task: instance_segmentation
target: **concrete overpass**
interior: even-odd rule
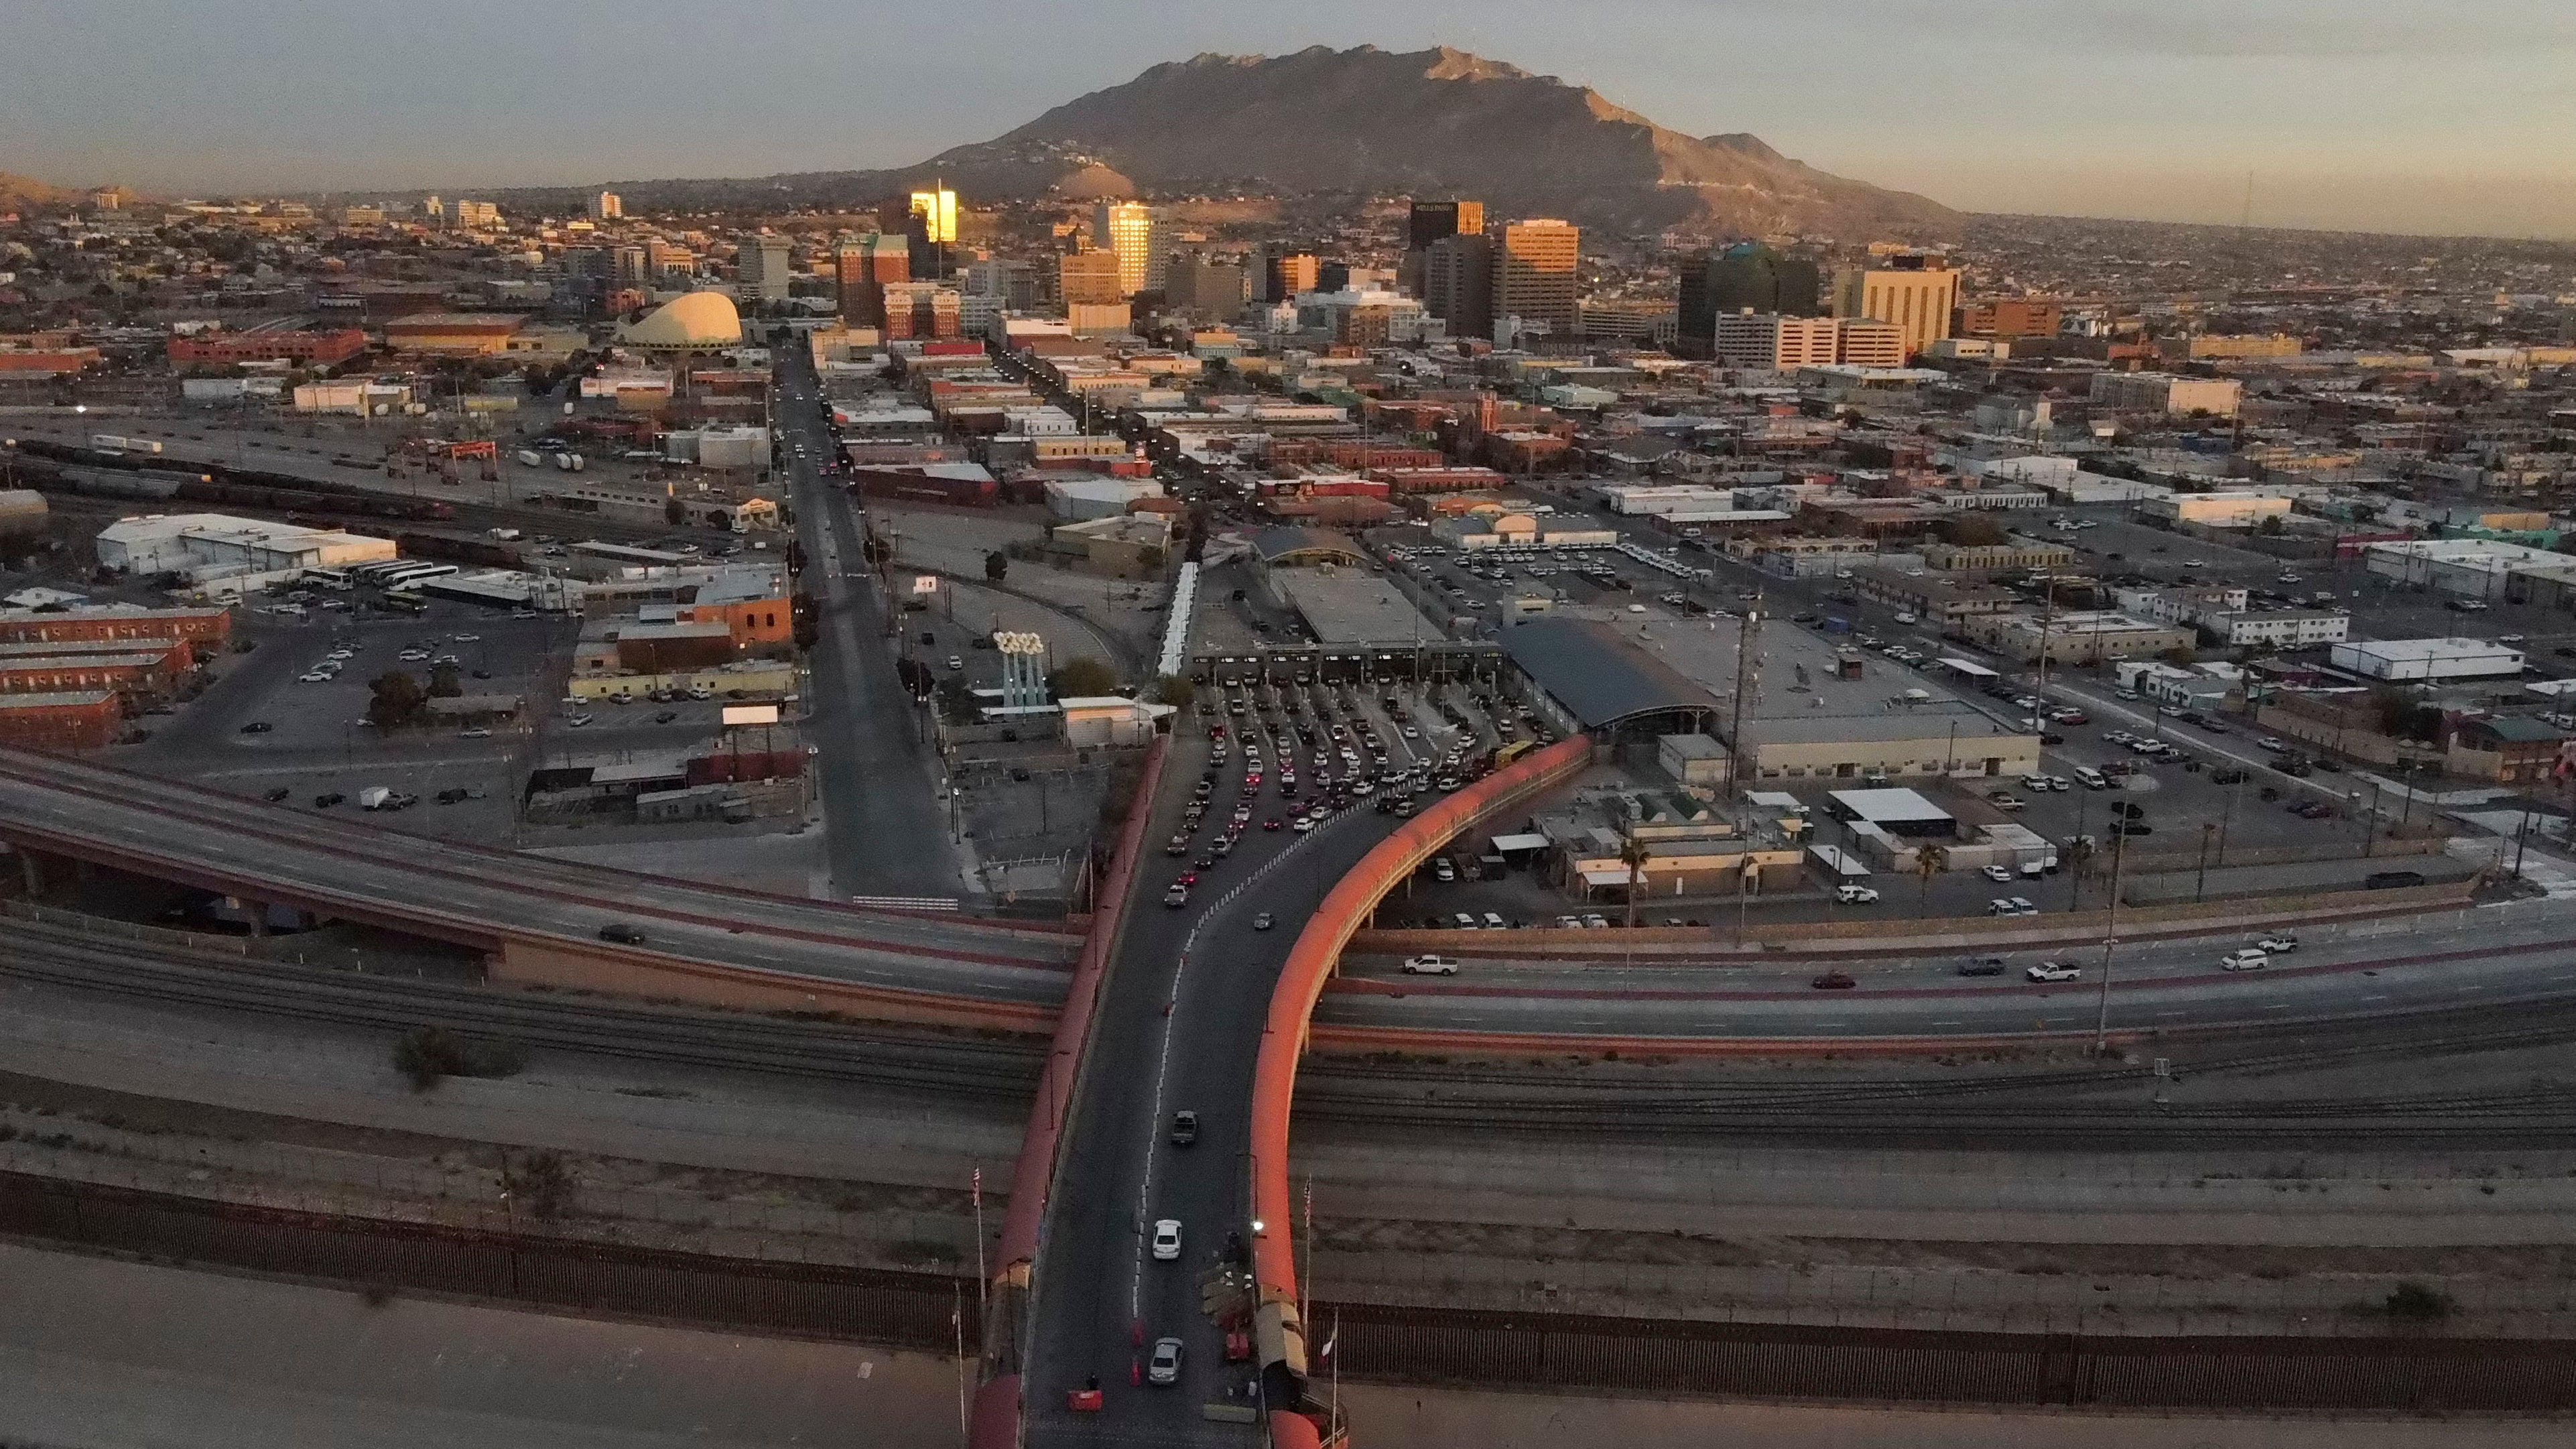
[[[28,871],[41,876],[50,860],[76,861],[456,944],[485,953],[493,980],[757,1008],[826,1009],[884,1019],[1044,1030],[1052,1023],[1083,936],[1066,928],[875,911],[486,849],[387,830],[373,821],[298,810],[72,759],[0,749],[0,840],[24,852]],[[639,930],[642,943],[613,944],[598,933],[611,924]]]

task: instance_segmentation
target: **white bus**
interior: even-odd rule
[[[303,574],[303,581],[322,588],[339,592],[349,592],[354,586],[348,572],[339,569],[325,568],[307,568]]]

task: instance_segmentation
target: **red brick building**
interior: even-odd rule
[[[0,609],[0,643],[176,640],[217,649],[228,640],[232,616],[226,608],[188,608],[154,609],[135,606],[116,606],[67,612]]]
[[[0,744],[13,748],[72,751],[100,749],[113,741],[121,727],[124,713],[117,695],[109,690],[0,694]]]
[[[236,333],[221,333],[200,337],[173,337],[167,345],[167,357],[176,366],[204,365],[225,366],[250,362],[284,362],[300,365],[326,365],[339,363],[367,350],[367,335],[359,328],[320,329],[296,327],[256,328]]]
[[[181,674],[173,670],[168,653],[120,653],[48,654],[28,656],[0,655],[0,695],[23,694],[85,693],[100,691],[164,691],[176,683]]]

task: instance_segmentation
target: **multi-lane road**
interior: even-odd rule
[[[1233,853],[1208,872],[1182,908],[1160,904],[1178,863],[1156,853],[1140,876],[1090,1043],[1042,1239],[1025,1391],[1030,1445],[1259,1443],[1259,1427],[1206,1419],[1202,1405],[1259,1408],[1254,1364],[1226,1362],[1222,1337],[1201,1308],[1201,1283],[1227,1253],[1229,1234],[1248,1242],[1253,1164],[1247,1159],[1253,1059],[1277,976],[1307,914],[1394,822],[1363,807],[1333,818],[1310,834],[1263,831],[1257,821],[1286,811],[1275,772],[1250,799],[1256,816]],[[1206,767],[1206,740],[1179,741],[1148,838],[1158,845],[1178,827],[1185,801]],[[1240,755],[1218,774],[1207,826],[1195,835],[1194,851],[1213,838],[1243,795]],[[1178,1383],[1134,1386],[1130,1377],[1165,1336],[1182,1341]],[[1164,1218],[1182,1224],[1179,1258],[1157,1262],[1150,1254],[1151,1225]],[[1107,1402],[1097,1414],[1069,1411],[1062,1393],[1097,1377]],[[1170,1141],[1173,1113],[1197,1113],[1198,1139],[1185,1147]],[[1254,918],[1267,912],[1274,926],[1257,931]]]
[[[781,436],[784,472],[805,560],[799,586],[814,601],[819,635],[810,653],[813,697],[805,720],[817,753],[832,884],[837,895],[957,897],[965,884],[944,807],[941,766],[926,739],[927,723],[897,680],[886,638],[888,601],[874,581],[865,557],[865,521],[844,490],[820,472],[820,463],[835,457],[836,442],[827,428],[819,380],[801,348],[782,347],[775,423]]]

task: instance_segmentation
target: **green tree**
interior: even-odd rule
[[[988,551],[984,559],[984,575],[988,581],[997,584],[1005,581],[1008,571],[1009,561],[1006,553],[1000,550]]]
[[[1964,547],[1992,546],[2006,542],[2006,533],[2002,526],[1993,519],[1981,513],[1967,513],[1944,520],[1937,526],[1946,543]]]
[[[2069,841],[2066,848],[2065,865],[2072,879],[2069,911],[2078,909],[2083,882],[2090,870],[2097,848],[2091,836],[2077,836]]]
[[[1185,709],[1194,701],[1196,686],[1189,677],[1177,675],[1164,675],[1155,680],[1149,697],[1153,702]]]
[[[1926,914],[1928,907],[1928,889],[1933,879],[1950,867],[1950,852],[1940,845],[1926,844],[1916,847],[1915,868],[1919,878],[1918,917]]]
[[[1094,658],[1080,656],[1049,672],[1047,679],[1050,689],[1058,699],[1107,695],[1115,691],[1119,682],[1118,675],[1112,667]]]
[[[408,672],[392,671],[369,682],[371,696],[366,717],[379,728],[396,728],[412,723],[422,713],[427,697],[419,684]]]
[[[675,497],[667,498],[663,511],[666,523],[674,527],[681,526],[685,520],[685,508],[681,500]]]
[[[464,693],[459,669],[455,665],[440,664],[434,666],[425,693],[429,699],[460,697]]]

